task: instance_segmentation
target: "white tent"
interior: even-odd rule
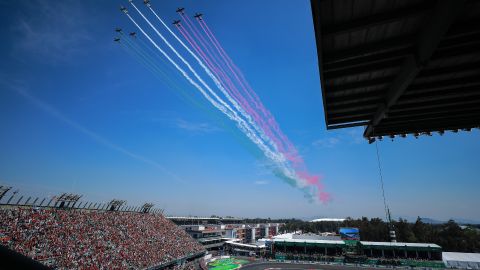
[[[469,253],[447,252],[442,252],[442,259],[447,268],[470,269],[480,269],[480,253]]]

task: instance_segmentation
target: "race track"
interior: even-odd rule
[[[271,262],[273,263],[257,263],[245,265],[240,269],[249,270],[290,270],[313,269],[336,270],[344,270],[363,269],[368,270],[377,268],[358,267],[352,266],[330,265],[306,264],[279,263]]]

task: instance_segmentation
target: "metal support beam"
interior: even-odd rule
[[[417,16],[426,12],[431,6],[433,1],[432,0],[426,1],[418,5],[413,5],[400,9],[396,10],[373,15],[362,18],[356,19],[343,24],[328,26],[324,27],[324,36],[336,35],[362,29],[380,24],[384,24],[396,21],[402,19],[414,16]],[[318,1],[312,1],[313,3]]]
[[[343,70],[347,70],[351,68],[373,64],[380,64],[392,60],[396,60],[401,59],[407,55],[412,52],[407,48],[404,49],[376,54],[357,58],[355,59],[347,60],[335,63],[329,64],[324,64],[325,73],[335,71]]]
[[[342,70],[332,71],[323,71],[325,79],[330,80],[347,76],[350,76],[378,71],[382,71],[386,69],[396,69],[402,61],[401,59],[390,59],[392,60],[387,60],[380,63],[368,63],[363,65],[350,67]]]
[[[399,99],[421,70],[428,62],[435,51],[440,41],[465,5],[465,0],[452,1],[448,0],[440,0],[437,3],[418,35],[418,39],[415,45],[415,54],[407,56],[396,78],[391,85],[385,97],[384,103],[380,104],[377,110],[366,129],[364,133],[364,137],[369,137],[373,135],[374,126],[378,126],[382,119],[386,118],[389,110]]]
[[[314,27],[316,36],[316,40],[317,54],[319,66],[319,70],[321,89],[323,99],[324,117],[326,126],[329,124],[327,116],[326,105],[325,85],[324,80],[323,68],[321,60],[323,56],[322,49],[322,33],[321,35],[322,30],[320,18],[320,13],[321,5],[320,1],[311,1],[311,5],[312,15],[314,19]]]
[[[332,125],[327,126],[327,129],[336,129],[352,127],[360,126],[364,126],[368,124],[370,122],[366,121],[359,121],[361,122],[350,123],[346,124]]]
[[[391,38],[385,40],[368,43],[353,48],[349,48],[337,51],[328,51],[324,57],[323,62],[325,65],[359,58],[367,56],[375,55],[381,53],[401,50],[407,48],[411,48],[415,40],[414,36],[408,35],[406,36],[402,36]]]

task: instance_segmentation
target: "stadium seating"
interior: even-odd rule
[[[204,248],[177,226],[160,214],[149,214],[134,212],[119,212],[65,209],[67,210],[49,209],[21,208],[16,207],[0,209],[0,226],[1,244],[47,265],[60,269],[145,269],[183,258],[190,255],[203,252]],[[195,269],[194,263],[186,263],[181,269]]]

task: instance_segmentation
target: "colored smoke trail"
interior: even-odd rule
[[[260,135],[260,137],[271,145],[274,151],[278,151],[276,143],[272,141],[270,136],[265,128],[261,127],[261,123],[260,123],[254,119],[258,118],[254,109],[253,111],[246,100],[243,97],[227,75],[225,75],[226,72],[221,69],[219,64],[213,59],[209,53],[205,53],[201,48],[201,46],[197,44],[192,36],[186,30],[182,30],[182,28],[178,27],[179,31],[186,40],[205,62],[209,69],[211,70],[224,86],[223,87],[241,108],[240,111],[242,115],[245,115],[248,121]],[[207,47],[203,44],[202,42],[202,47]],[[236,104],[235,108],[239,108]],[[188,28],[193,31],[191,27]],[[215,61],[215,64],[211,63]],[[260,127],[257,125],[260,124]]]
[[[203,69],[207,71],[207,75],[209,73],[207,68],[202,62],[185,44],[168,26],[153,9],[151,5],[147,5],[149,9],[152,13],[157,19],[164,27],[182,46],[197,62]],[[187,33],[183,32],[178,26],[178,29],[182,35],[192,47],[193,48],[200,54],[199,50],[197,50],[193,44],[194,40],[189,38]],[[256,115],[256,114],[255,110],[249,110],[250,115],[251,114]],[[247,102],[243,100],[243,103],[248,105],[248,103]],[[216,67],[220,67],[219,63]],[[226,72],[222,72],[224,76]],[[241,95],[238,94],[238,95],[241,99]],[[230,81],[230,80],[227,76],[226,78]],[[193,27],[195,26],[192,23]],[[238,99],[236,99],[237,101],[238,103]],[[241,107],[245,107],[245,105]],[[233,84],[232,85],[234,88]]]
[[[264,125],[264,121],[256,115],[254,114],[255,121],[260,124],[265,131],[277,145],[278,148],[290,162],[291,161],[298,177],[306,181],[307,185],[316,187],[317,191],[317,198],[323,202],[327,201],[331,198],[327,193],[323,192],[324,188],[320,181],[320,177],[308,173],[305,163],[294,146],[289,140],[286,135],[282,132],[274,118],[268,110],[263,105],[258,96],[249,85],[240,69],[236,66],[218,41],[218,40],[203,19],[197,20],[203,31],[215,48],[229,70],[245,92],[245,96],[261,111],[269,124],[270,125]],[[277,137],[273,134],[273,130],[279,136]]]
[[[250,128],[246,124],[244,120],[240,118],[236,115],[232,114],[224,107],[218,103],[209,96],[202,87],[191,78],[182,68],[161,49],[158,45],[138,24],[130,15],[126,13],[126,15],[129,19],[153,45],[190,83],[201,92],[202,95],[215,107],[223,113],[230,119],[236,122],[238,127],[250,140],[260,148],[265,155],[272,160],[278,161],[277,155],[267,148],[264,144]]]
[[[256,126],[254,122],[251,118],[238,104],[223,87],[215,76],[211,72],[209,69],[202,64],[205,71],[222,93],[233,106],[237,110],[234,110],[211,89],[191,66],[173,47],[166,39],[135,5],[132,1],[130,3],[138,13],[140,15],[162,40],[174,53],[187,67],[192,73],[195,77],[208,91],[219,102],[237,118],[244,123],[244,119],[239,116],[238,117],[238,113],[242,115],[247,120],[250,125],[245,124],[242,123],[243,128],[246,128],[249,132],[256,133],[252,131],[250,126],[258,133],[263,140],[268,139],[260,128]],[[276,153],[275,149],[271,149],[262,142],[264,141],[260,141],[262,148],[265,147],[269,148],[268,151],[269,156],[275,157]],[[284,157],[278,154],[275,158],[281,161]]]
[[[163,50],[158,45],[129,14],[125,13],[129,19],[170,64],[191,84],[197,89],[206,100],[236,124],[238,128],[263,154],[270,161],[272,172],[287,182],[303,191],[308,199],[325,202],[329,200],[329,195],[325,193],[319,177],[308,173],[304,161],[294,146],[282,132],[272,115],[263,105],[258,96],[249,85],[244,76],[225,51],[204,21],[199,21],[206,39],[193,23],[189,24],[190,18],[184,19],[193,36],[185,29],[178,28],[182,36],[191,47],[191,49],[166,25],[150,6],[148,6],[154,15],[167,30],[186,50],[197,62],[206,74],[211,78],[217,89],[218,94],[204,81],[200,75],[190,64],[168,41],[131,1],[130,3],[138,13],[163,42],[187,68],[189,72],[184,69]],[[193,79],[188,73],[193,74]]]

